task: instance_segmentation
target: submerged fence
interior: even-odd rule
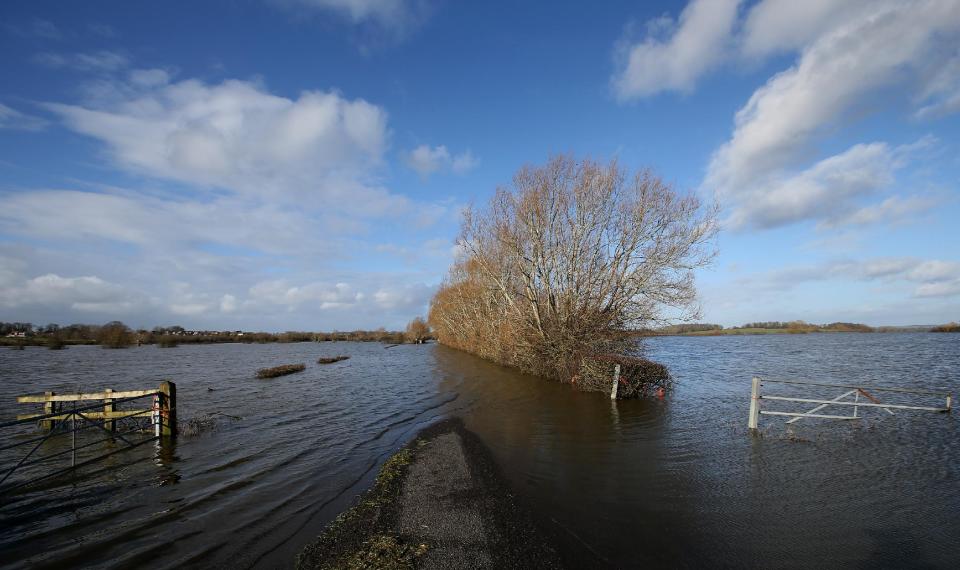
[[[896,388],[867,387],[854,385],[767,379],[753,376],[748,424],[749,429],[758,429],[760,415],[793,417],[785,423],[791,424],[806,418],[814,418],[840,420],[856,420],[861,418],[860,408],[881,408],[889,414],[894,415],[893,409],[945,413],[950,412],[952,408],[952,393]],[[848,390],[833,399],[823,399],[765,394],[761,388],[768,383],[817,388],[840,388]],[[928,398],[945,398],[945,405],[941,407],[912,405],[881,401],[873,392],[906,394]],[[817,404],[814,408],[803,412],[793,412],[761,409],[763,400]],[[853,407],[852,415],[818,413],[830,406],[842,406]]]
[[[17,397],[17,403],[43,404],[43,413],[19,414],[16,420],[0,423],[0,435],[4,435],[0,453],[13,457],[21,449],[26,451],[18,459],[0,467],[0,491],[8,491],[32,483],[64,474],[150,442],[168,440],[176,437],[176,387],[173,382],[163,381],[157,389],[122,391],[105,390],[94,393],[70,394],[56,394],[52,392]],[[140,401],[153,403],[149,408],[119,409],[120,404]],[[36,422],[44,434],[39,436],[23,431],[23,426]],[[14,473],[30,471],[28,478],[19,481],[12,479]],[[81,449],[100,453],[92,457],[77,456]],[[93,430],[107,437],[90,438],[88,430]],[[54,460],[65,462],[69,456],[69,466],[63,466]],[[101,401],[95,404],[78,405],[89,401]],[[36,471],[37,466],[51,468]],[[22,432],[17,434],[11,432],[18,429]]]

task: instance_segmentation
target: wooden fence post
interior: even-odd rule
[[[44,402],[43,413],[46,414],[50,414],[54,412],[55,403],[51,401]],[[51,419],[45,419],[40,421],[41,429],[47,430],[51,430],[55,422]],[[53,396],[55,392],[49,391],[43,393],[46,396]]]
[[[618,388],[620,373],[620,365],[616,364],[615,366],[613,380],[613,384],[610,396],[611,400],[616,400],[618,393]]]
[[[748,422],[748,428],[754,430],[758,429],[758,422],[760,413],[761,381],[759,377],[753,377],[752,382],[751,397],[750,410]]]
[[[159,405],[160,435],[164,437],[175,438],[177,430],[176,409],[176,388],[175,383],[168,381],[162,381],[159,387]]]
[[[105,420],[109,420],[111,414],[114,410],[113,399],[104,399],[104,416]],[[110,420],[111,421],[105,421],[104,427],[111,432],[116,432],[116,425],[115,421]],[[113,392],[113,389],[108,388],[103,391],[108,394]]]

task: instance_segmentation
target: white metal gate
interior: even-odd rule
[[[894,388],[865,387],[853,385],[766,379],[753,376],[748,424],[749,429],[758,429],[759,415],[783,416],[792,417],[786,423],[791,424],[806,418],[815,418],[841,420],[855,420],[860,418],[860,408],[880,408],[893,415],[893,409],[946,413],[952,410],[952,393]],[[814,387],[840,388],[848,390],[833,399],[825,399],[771,395],[763,393],[762,388],[766,383],[784,384]],[[945,407],[921,406],[882,402],[872,392],[907,394],[933,398],[945,398]],[[763,400],[818,404],[813,408],[804,412],[792,412],[761,409]],[[830,406],[853,406],[852,415],[818,413]]]

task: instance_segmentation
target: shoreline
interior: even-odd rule
[[[452,418],[425,428],[385,462],[371,488],[358,497],[353,506],[331,522],[317,538],[303,548],[296,559],[296,569],[355,568],[552,568],[595,566],[597,561],[565,565],[555,537],[548,536],[529,509],[509,489],[490,453],[479,437],[466,429],[459,418]]]

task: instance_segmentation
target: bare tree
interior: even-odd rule
[[[426,321],[421,317],[416,317],[408,324],[404,335],[407,342],[421,344],[430,337],[430,328]]]
[[[111,321],[100,328],[97,337],[100,344],[105,348],[125,348],[134,343],[135,339],[134,334],[128,326],[119,321]]]
[[[466,210],[458,243],[464,252],[431,302],[430,322],[440,342],[539,374],[567,380],[579,364],[580,355],[629,351],[628,330],[665,324],[664,310],[671,307],[673,320],[690,321],[698,316],[693,271],[709,263],[715,254],[712,243],[717,230],[716,208],[704,208],[696,195],[682,195],[647,170],[628,177],[615,161],[606,165],[559,155],[542,167],[525,167],[514,176],[512,188],[500,188],[485,209]]]

